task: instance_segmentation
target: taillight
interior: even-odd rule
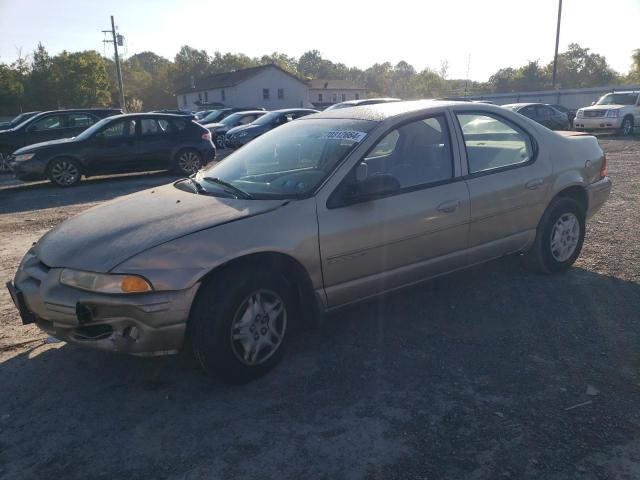
[[[607,176],[607,165],[606,154],[603,153],[602,161],[600,169],[600,178],[603,178]]]
[[[210,132],[206,132],[208,133],[203,133],[201,138],[204,140],[209,141],[212,139],[212,136]]]

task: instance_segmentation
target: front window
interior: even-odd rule
[[[132,119],[124,119],[115,121],[101,131],[96,136],[101,138],[110,139],[114,139],[126,137],[131,137],[135,135],[136,121]]]
[[[224,161],[201,170],[196,178],[207,192],[223,196],[230,195],[222,187],[206,178],[217,178],[248,194],[253,198],[295,198],[311,193],[358,144],[376,124],[370,121],[354,120],[317,119],[292,122],[269,132],[228,156]]]
[[[473,113],[458,113],[457,117],[463,133],[466,149],[469,172],[471,174],[519,164],[525,163],[533,158],[533,150],[529,136],[515,126],[502,120],[487,114]]]
[[[242,112],[238,112],[230,115],[221,120],[220,123],[226,126],[231,127],[240,124],[245,124],[250,123],[263,114],[254,114],[248,115]]]
[[[632,93],[612,93],[605,95],[599,99],[596,105],[635,105],[638,98],[638,94]]]
[[[203,124],[212,123],[217,123],[223,116],[225,112],[224,110],[214,110],[205,116],[205,117],[199,122]]]
[[[63,115],[51,115],[40,120],[34,123],[31,129],[35,131],[41,131],[59,129],[64,128],[64,119]]]

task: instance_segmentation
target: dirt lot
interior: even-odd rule
[[[282,365],[263,379],[242,387],[223,386],[206,379],[185,356],[141,359],[84,350],[61,343],[47,343],[39,330],[22,326],[5,290],[0,291],[0,478],[129,479],[327,478],[406,479],[635,479],[640,478],[640,168],[640,139],[603,139],[614,187],[610,201],[590,224],[582,256],[573,270],[561,276],[538,276],[522,269],[517,258],[508,258],[363,304],[330,317],[324,327],[295,339]],[[38,184],[27,188],[0,187],[0,280],[9,281],[28,246],[56,223],[106,199],[171,181],[165,173],[89,181],[69,191]]]

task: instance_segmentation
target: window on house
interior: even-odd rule
[[[359,95],[357,92],[355,95],[355,99],[358,100],[359,99]]]
[[[186,95],[183,95],[183,106],[187,106],[187,99]]]
[[[204,92],[204,99],[205,103],[208,103],[208,92]]]
[[[263,88],[263,100],[269,100],[270,96],[270,90],[267,88]]]
[[[323,102],[323,94],[321,93],[319,94],[318,95],[318,100],[319,102]]]
[[[222,90],[221,91],[221,100],[224,102],[226,99],[226,93],[224,89]]]
[[[343,92],[343,94],[341,94],[341,101],[344,101],[342,102],[346,101],[346,96]]]
[[[337,101],[337,94],[335,93],[333,94],[332,95],[332,100],[335,104]]]
[[[284,99],[284,89],[282,88],[278,88],[277,95],[278,95],[278,99]]]

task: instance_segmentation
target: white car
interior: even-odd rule
[[[634,129],[640,126],[640,91],[625,91],[623,92],[616,92],[607,94],[602,97],[592,106],[579,109],[574,120],[574,127],[576,130],[593,132],[600,131],[618,131],[626,136],[634,134]]]

